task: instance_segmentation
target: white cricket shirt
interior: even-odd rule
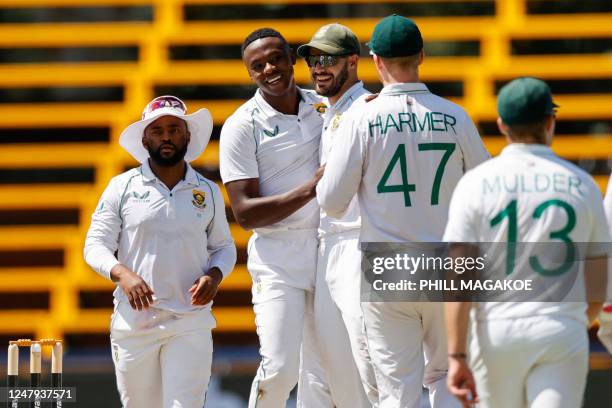
[[[610,228],[612,228],[612,175],[608,181],[607,188],[603,203],[607,221]],[[607,301],[606,306],[612,305],[612,258],[608,263],[608,280]],[[611,320],[606,324],[612,325],[612,317],[607,320]],[[607,312],[607,315],[612,316],[612,312]],[[612,236],[612,230],[611,233]]]
[[[325,173],[317,189],[320,205],[330,216],[341,217],[354,195],[358,194],[362,225],[360,237],[362,242],[440,242],[446,222],[449,202],[453,189],[465,171],[486,160],[489,156],[473,123],[461,107],[433,94],[421,83],[402,83],[386,86],[375,100],[350,110],[340,125],[339,134],[327,162]]]
[[[612,176],[611,176],[608,181],[606,193],[603,200],[604,208],[609,225],[612,225]]]
[[[504,148],[500,156],[490,160],[467,173],[456,188],[451,201],[448,223],[444,236],[445,242],[508,242],[510,224],[516,232],[516,242],[529,243],[557,242],[562,245],[565,238],[577,243],[592,243],[585,248],[586,257],[607,256],[607,247],[596,243],[610,242],[610,238],[599,189],[592,177],[579,168],[555,155],[549,147],[542,145],[513,143]],[[512,318],[537,315],[561,315],[574,318],[586,323],[586,302],[487,302],[475,304],[477,319]],[[529,267],[526,262],[516,266],[512,273],[519,273]],[[576,290],[584,292],[584,279],[576,279]],[[504,250],[500,256],[505,258],[508,252]],[[555,233],[565,236],[551,237]],[[496,246],[499,251],[506,247]],[[525,255],[522,259],[529,260]]]
[[[212,267],[218,267],[226,278],[231,273],[236,261],[236,251],[226,218],[223,197],[217,185],[199,174],[188,164],[185,177],[171,190],[155,176],[147,161],[140,166],[114,177],[105,190],[93,215],[85,244],[84,253],[86,262],[103,277],[110,279],[110,271],[119,262],[142,277],[154,292],[154,307],[178,313],[183,313],[210,307],[212,302],[204,306],[192,306],[188,290],[194,282]],[[118,285],[113,293],[117,302],[129,301]]]
[[[365,89],[362,82],[358,81],[341,96],[335,104],[330,105],[328,100],[325,101],[328,106],[325,113],[324,118],[323,131],[321,140],[320,159],[321,165],[325,164],[335,139],[340,136],[338,130],[344,114],[350,108],[359,106],[366,103],[364,98],[371,93]],[[341,218],[335,218],[328,216],[322,208],[321,213],[321,217],[319,229],[319,236],[322,237],[331,234],[346,232],[359,229],[361,224],[357,196],[353,197],[346,211]]]
[[[298,89],[300,99],[298,115],[289,115],[278,112],[267,103],[258,90],[255,95],[228,118],[222,129],[220,139],[220,172],[224,184],[237,180],[258,178],[261,196],[270,196],[284,193],[310,180],[319,166],[319,148],[323,119],[317,108],[323,100],[312,91]],[[272,225],[253,230],[260,235],[272,234],[278,231],[311,229],[316,232],[319,222],[319,208],[314,199],[286,218]]]

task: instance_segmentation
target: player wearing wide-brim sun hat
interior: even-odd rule
[[[113,316],[110,325],[110,338],[118,392],[123,408],[158,408],[174,406],[203,407],[211,374],[213,343],[211,331],[215,326],[215,320],[211,312],[212,302],[223,279],[231,273],[236,263],[236,250],[225,213],[223,195],[219,187],[194,169],[188,162],[197,158],[208,144],[212,127],[211,115],[205,108],[188,115],[185,103],[173,96],[160,96],[147,105],[140,120],[129,126],[120,137],[120,144],[141,164],[111,178],[92,215],[83,250],[85,261],[102,277],[115,283]]]
[[[180,99],[174,96],[168,95],[157,97],[147,104],[142,114],[142,119],[128,126],[120,135],[119,144],[138,161],[142,164],[149,157],[149,153],[142,143],[142,139],[146,127],[159,118],[167,115],[177,117],[185,121],[190,133],[190,140],[184,160],[190,162],[198,158],[207,146],[210,138],[213,126],[213,121],[210,113],[207,109],[203,108],[191,114],[187,114],[187,108],[185,103]]]

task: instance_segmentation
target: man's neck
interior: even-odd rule
[[[406,83],[416,83],[420,82],[419,77],[418,69],[414,71],[404,71],[393,73],[387,72],[386,78],[382,80],[384,86],[395,84]]]
[[[181,161],[175,165],[171,166],[161,166],[157,164],[149,158],[148,161],[150,167],[155,176],[171,190],[184,178],[187,170],[186,161]]]
[[[332,106],[335,105],[342,96],[353,86],[359,81],[356,77],[355,79],[349,80],[346,81],[341,88],[335,95],[327,97],[331,107]]]
[[[271,95],[264,92],[260,92],[264,100],[272,107],[279,112],[286,114],[293,115],[297,115],[299,108],[299,97],[297,88],[294,84],[285,94],[279,96]]]
[[[521,138],[513,139],[506,135],[505,138],[507,143],[510,144],[516,144],[535,145],[550,146],[550,144],[552,144],[545,140],[540,140],[540,138],[535,137],[535,136],[531,138],[524,137],[526,138]]]

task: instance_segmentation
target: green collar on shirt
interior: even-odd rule
[[[525,153],[529,153],[537,155],[556,155],[549,146],[541,144],[512,143],[503,148],[501,155],[510,154]]]
[[[383,88],[380,93],[381,96],[386,95],[413,94],[411,93],[429,93],[430,91],[424,83],[417,82],[413,83],[396,83],[388,85]]]

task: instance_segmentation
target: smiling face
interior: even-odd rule
[[[169,115],[158,118],[145,128],[144,134],[142,140],[143,145],[147,149],[152,160],[157,164],[161,166],[168,167],[173,166],[184,159],[190,139],[190,134],[186,122],[179,118]]]
[[[357,67],[358,55],[350,55],[346,56],[339,56],[333,57],[338,61],[330,66],[323,66],[318,62],[308,62],[309,70],[315,89],[318,94],[332,99],[341,95],[357,81]],[[309,56],[315,56],[328,55],[315,48],[310,48],[309,52]]]
[[[277,37],[265,37],[254,41],[248,45],[243,54],[243,61],[248,71],[249,75],[263,93],[272,96],[281,96],[288,92],[295,85],[294,80],[294,73],[293,66],[296,61],[294,56],[285,42],[281,39]]]

